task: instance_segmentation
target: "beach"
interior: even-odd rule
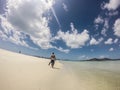
[[[48,64],[50,60],[49,59],[39,58],[31,56],[25,55],[18,53],[11,52],[6,50],[0,49],[0,90],[120,90],[120,61],[104,61],[100,62],[92,61],[79,62],[65,61],[59,61],[57,60],[55,64],[55,68],[53,70]]]

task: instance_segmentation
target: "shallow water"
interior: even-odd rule
[[[63,64],[67,71],[68,70],[72,73],[70,74],[74,74],[77,78],[79,82],[79,83],[81,86],[82,87],[86,88],[86,90],[120,90],[120,61],[90,61],[78,62],[62,61]]]

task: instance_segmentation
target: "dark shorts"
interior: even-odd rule
[[[56,62],[53,60],[51,60],[51,63],[54,64]]]

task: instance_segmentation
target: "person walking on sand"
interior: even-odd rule
[[[54,52],[53,52],[50,57],[51,60],[48,65],[51,65],[52,68],[54,68],[54,66],[56,58]]]

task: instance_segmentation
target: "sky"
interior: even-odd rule
[[[0,48],[12,51],[17,52],[21,51],[24,54],[32,55],[37,56],[50,57],[51,53],[54,52],[57,58],[61,59],[80,60],[84,60],[94,58],[110,58],[114,59],[116,58],[120,58],[120,0],[0,0]]]

